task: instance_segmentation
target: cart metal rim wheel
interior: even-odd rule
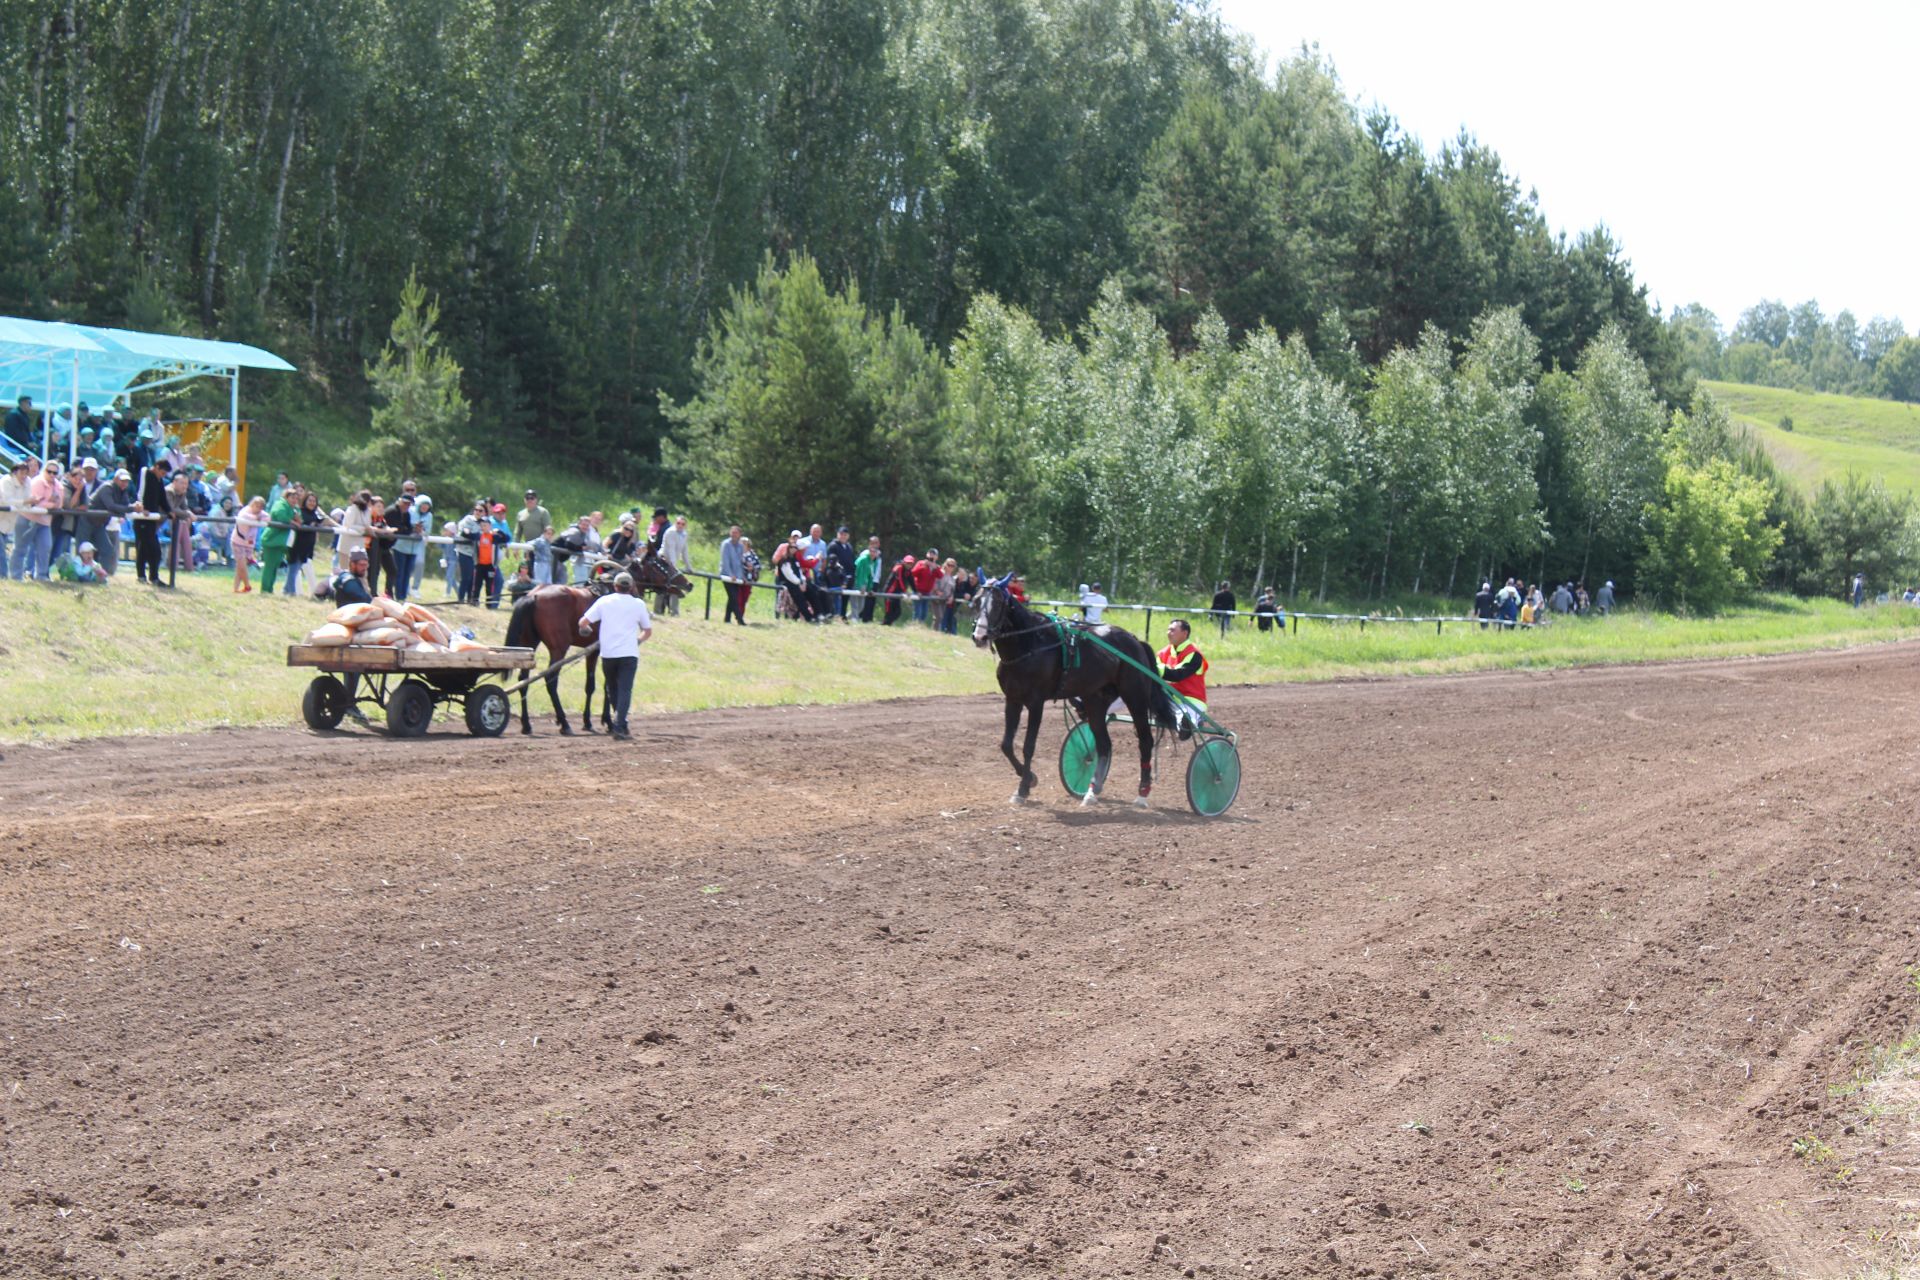
[[[1241,779],[1239,756],[1235,744],[1224,738],[1209,738],[1194,749],[1187,772],[1187,792],[1190,805],[1195,812],[1206,817],[1218,816],[1226,811],[1237,797]]]
[[[502,734],[511,718],[511,709],[508,697],[500,687],[491,684],[478,687],[466,695],[465,716],[470,733],[476,736],[496,737]]]
[[[347,698],[344,684],[333,674],[318,675],[310,682],[303,696],[302,705],[303,716],[309,727],[317,731],[327,731],[337,728],[347,711]]]
[[[403,682],[389,698],[386,710],[389,730],[394,736],[405,737],[419,736],[425,733],[432,719],[434,700],[432,690],[424,682],[410,679]]]
[[[1095,739],[1090,725],[1083,722],[1074,727],[1063,741],[1060,754],[1059,767],[1060,778],[1066,790],[1076,797],[1084,797],[1091,787],[1098,761]]]

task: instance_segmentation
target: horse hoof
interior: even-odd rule
[[[1090,790],[1082,797],[1081,804],[1081,808],[1090,808],[1094,806],[1099,798],[1096,792]]]
[[[521,732],[523,736],[532,736],[532,731],[530,726],[523,726]]]
[[[1023,805],[1028,803],[1028,796],[1017,792],[1010,797],[1009,802],[1014,805]]]
[[[1133,802],[1133,807],[1143,810],[1147,809],[1149,805],[1148,797],[1144,796],[1137,796]]]
[[[573,736],[573,731],[571,727],[567,725],[561,725],[559,731],[562,736]]]

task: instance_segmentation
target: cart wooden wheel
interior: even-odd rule
[[[1059,766],[1060,777],[1065,789],[1077,797],[1084,797],[1091,787],[1098,762],[1094,737],[1090,725],[1082,721],[1068,733],[1061,747]]]
[[[1237,796],[1241,778],[1239,757],[1234,743],[1222,736],[1205,739],[1193,752],[1187,772],[1186,788],[1190,805],[1196,813],[1206,817],[1219,816],[1229,808]]]
[[[346,691],[343,683],[334,674],[318,675],[309,684],[302,698],[302,712],[306,723],[316,731],[329,731],[338,727],[348,708]]]
[[[431,721],[434,705],[433,691],[425,682],[408,678],[389,696],[386,707],[387,721],[390,734],[397,737],[410,737],[424,735]]]
[[[480,686],[467,693],[464,710],[467,727],[473,736],[499,737],[511,720],[511,708],[507,696],[499,686],[489,684]]]

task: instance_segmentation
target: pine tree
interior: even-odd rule
[[[439,316],[438,300],[429,300],[416,272],[410,272],[400,296],[401,307],[391,327],[390,342],[365,373],[379,403],[372,411],[372,439],[346,456],[343,477],[350,487],[369,482],[397,484],[408,477],[445,476],[470,461],[471,453],[457,442],[471,408],[461,389],[462,366],[443,348],[436,327]]]

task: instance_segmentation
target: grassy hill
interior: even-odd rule
[[[1882,479],[1890,490],[1920,494],[1920,406],[1885,400],[1708,381],[1702,384],[1751,430],[1788,475],[1805,491],[1811,491],[1823,478],[1843,476],[1848,470]],[[1791,430],[1783,426],[1783,419],[1791,421]]]

